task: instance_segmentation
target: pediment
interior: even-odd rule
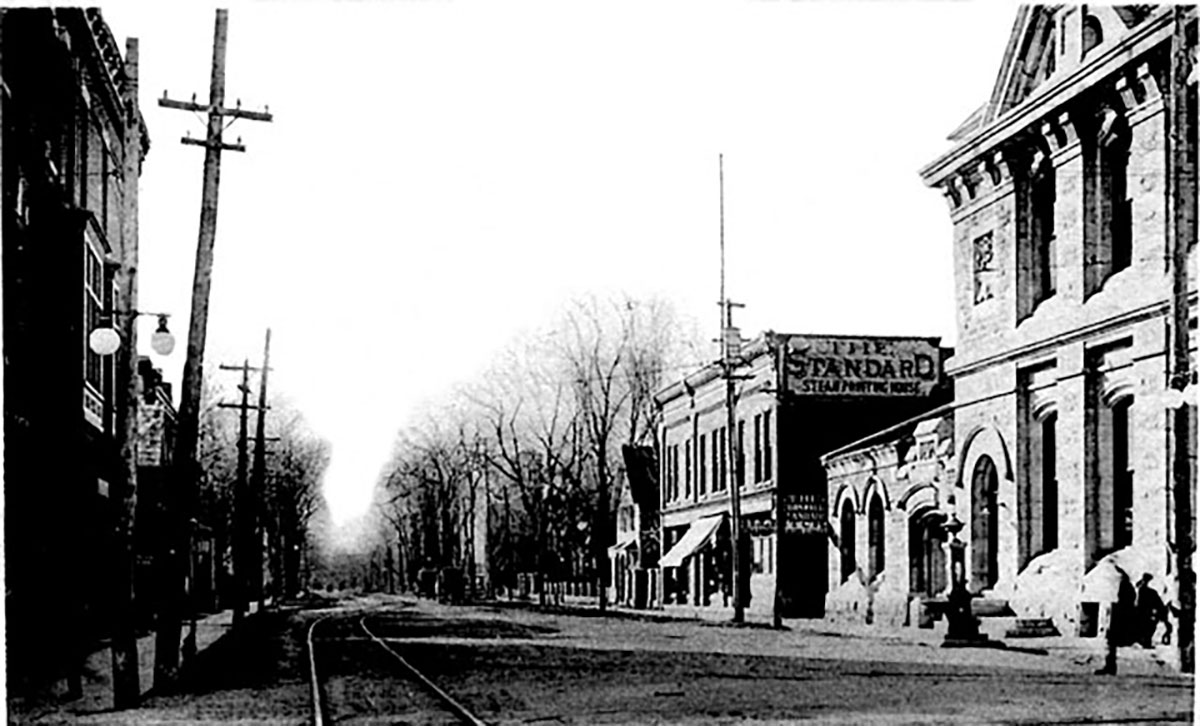
[[[1056,76],[1073,70],[1124,36],[1133,28],[1145,21],[1156,10],[1154,5],[1103,6],[1090,5],[1042,6],[1019,7],[989,102],[979,126],[986,126],[1036,95]]]
[[[997,79],[987,107],[984,123],[990,123],[1021,103],[1055,72],[1057,63],[1059,33],[1055,33],[1057,26],[1057,13],[1055,9],[1044,6],[1022,6],[1018,11]]]

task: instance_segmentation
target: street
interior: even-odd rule
[[[230,633],[201,653],[176,694],[150,695],[140,709],[79,715],[64,711],[16,719],[25,723],[312,723],[312,705],[305,638],[309,626],[323,618],[313,637],[327,724],[438,723],[459,723],[438,699],[398,668],[396,660],[367,634],[362,624],[481,721],[488,724],[911,723],[1188,723],[1192,718],[1192,679],[1173,675],[1093,676],[1094,664],[1060,656],[991,649],[944,649],[897,638],[842,635],[800,627],[780,632],[759,626],[729,627],[713,622],[543,612],[520,602],[456,607],[389,596],[375,596],[320,609],[267,611],[256,616],[236,641]]]

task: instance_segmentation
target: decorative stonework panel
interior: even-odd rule
[[[990,231],[974,239],[973,246],[974,304],[978,304],[994,297],[994,278],[997,273],[993,240],[993,233]]]

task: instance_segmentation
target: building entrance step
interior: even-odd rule
[[[1051,618],[1017,618],[1013,626],[1008,629],[1005,634],[1005,638],[1033,638],[1054,637],[1061,636],[1060,632]]]

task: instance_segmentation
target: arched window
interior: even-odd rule
[[[1103,42],[1103,31],[1102,26],[1098,18],[1093,15],[1089,14],[1084,17],[1082,32],[1083,38],[1083,52],[1085,55],[1098,45]]]
[[[881,498],[877,492],[872,497],[868,509],[868,550],[870,570],[870,578],[873,579],[883,572],[885,564],[884,525],[884,506]]]
[[[840,550],[840,560],[841,582],[845,582],[856,572],[855,549],[856,532],[855,527],[855,514],[852,501],[848,498],[843,501],[841,509],[839,522]]]
[[[971,497],[972,524],[971,530],[972,566],[972,585],[976,591],[986,589],[995,585],[999,577],[998,556],[998,491],[999,483],[997,469],[991,457],[983,454],[978,460],[973,471]]]

